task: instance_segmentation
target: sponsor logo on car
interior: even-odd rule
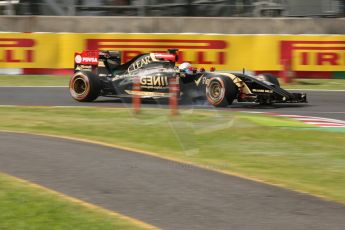
[[[87,70],[91,71],[92,70],[92,66],[88,65],[76,65],[78,66],[74,69],[77,70]]]
[[[20,38],[0,38],[0,62],[19,63],[30,63],[34,62],[34,51],[35,41],[34,39]]]
[[[261,89],[252,89],[252,92],[269,93],[273,93],[273,90]]]
[[[75,62],[78,64],[82,62],[82,58],[81,55],[76,55],[75,58]]]
[[[86,50],[81,53],[75,53],[74,60],[76,64],[93,65],[98,65],[98,51],[92,50]]]
[[[144,96],[151,97],[165,97],[169,96],[169,93],[157,92],[140,91],[126,90],[125,91],[126,93],[132,95]]]
[[[132,64],[130,65],[128,69],[128,73],[130,73],[141,68],[146,65],[152,62],[152,59],[150,55],[146,56],[137,61],[136,61]]]
[[[83,57],[82,60],[82,62],[89,62],[93,63],[98,62],[98,59],[94,57]]]
[[[169,48],[179,48],[179,58],[178,63],[189,62],[196,64],[211,65],[226,65],[226,50],[229,46],[228,41],[224,40],[220,40],[202,39],[198,40],[194,39],[87,39],[86,44],[87,44],[86,48],[96,50],[118,50],[122,51],[122,59],[124,63],[130,60],[135,56],[141,53],[152,52],[165,52]]]
[[[200,83],[202,83],[202,85],[209,85],[210,81],[210,79],[203,75],[202,74],[199,78],[195,79],[194,80],[194,81],[197,87],[198,86],[199,86]]]
[[[168,77],[166,76],[162,76],[159,75],[155,76],[144,76],[140,77],[140,82],[141,88],[163,88],[168,86]]]

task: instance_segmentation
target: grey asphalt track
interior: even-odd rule
[[[307,104],[278,104],[271,106],[261,106],[256,104],[246,103],[235,103],[225,110],[242,110],[268,112],[274,112],[282,114],[293,114],[298,115],[317,116],[345,120],[345,91],[333,91],[329,92],[321,91],[307,91],[309,103]],[[0,87],[0,105],[32,105],[55,106],[96,106],[119,107],[128,107],[131,105],[121,103],[118,99],[106,98],[101,97],[94,102],[90,103],[80,103],[72,99],[69,94],[68,88],[64,87]],[[192,107],[197,108],[213,108],[208,105],[195,105],[183,105],[182,108],[188,108]],[[151,104],[142,105],[148,107],[168,107],[165,105]]]
[[[66,194],[119,212],[165,229],[208,229],[261,230],[311,230],[343,230],[345,225],[345,205],[324,201],[318,198],[247,180],[157,158],[107,147],[56,138],[20,134],[0,133],[0,171],[37,183]]]
[[[345,224],[345,205],[323,201],[317,198],[254,182],[156,158],[112,148],[60,139],[19,134],[0,133],[0,171],[32,181],[77,198],[111,209],[165,229],[267,229],[342,229]],[[92,103],[80,103],[73,100],[69,95],[67,88],[55,87],[0,87],[0,105],[72,106],[92,106],[123,107],[130,106],[115,99],[101,98]],[[333,92],[308,91],[309,104],[280,104],[272,106],[260,106],[252,104],[235,103],[224,110],[242,110],[316,116],[345,120],[345,91]],[[207,105],[182,105],[185,108],[213,108]],[[166,105],[147,103],[144,107],[167,107]]]

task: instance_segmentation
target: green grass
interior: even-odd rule
[[[278,117],[266,117],[262,115],[216,111],[184,110],[179,117],[170,117],[168,110],[147,109],[140,114],[135,116],[128,109],[98,108],[10,107],[0,107],[0,129],[26,131],[82,138],[155,152],[159,155],[226,171],[233,172],[281,185],[285,187],[327,197],[334,200],[345,202],[345,133],[334,133],[318,131],[300,122]]]
[[[0,75],[0,86],[68,86],[70,76],[57,76],[35,75]],[[280,79],[283,88],[290,89],[322,89],[341,90],[345,90],[345,79],[296,79],[293,83],[289,84],[283,84],[282,80]]]
[[[345,90],[345,79],[296,79],[290,84],[286,84],[282,83],[282,80],[280,80],[282,88],[287,89],[308,89],[323,90],[321,89],[328,90]]]
[[[0,86],[65,86],[67,87],[69,83],[70,76],[61,76],[39,75],[0,75]]]
[[[68,229],[79,230],[96,230],[100,229],[105,230],[122,229],[126,230],[135,229],[146,229],[123,218],[108,214],[106,211],[85,207],[77,203],[72,202],[52,192],[48,192],[44,189],[31,186],[25,182],[13,179],[13,178],[0,173],[0,230],[17,230],[21,229],[30,230],[64,230]]]

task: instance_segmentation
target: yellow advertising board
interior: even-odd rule
[[[291,68],[296,71],[345,71],[345,35],[221,35],[199,34],[83,34],[61,33],[56,34],[48,33],[1,33],[0,38],[0,68],[73,68],[74,52],[81,51],[85,49],[100,50],[122,50],[122,61],[127,61],[137,54],[145,52],[158,52],[165,51],[169,48],[179,48],[179,63],[189,61],[197,67],[209,68],[214,66],[218,70],[240,70],[244,69],[259,71],[275,71],[283,69],[282,62],[287,61],[291,64]]]

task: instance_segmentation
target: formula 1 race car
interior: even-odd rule
[[[140,54],[128,62],[121,64],[121,53],[118,51],[108,51],[86,50],[80,53],[75,53],[74,74],[70,80],[69,87],[71,96],[76,100],[82,102],[95,100],[98,96],[115,97],[129,99],[134,95],[140,96],[142,98],[169,98],[169,82],[171,78],[178,79],[179,89],[179,99],[190,101],[202,99],[217,107],[223,107],[231,104],[235,99],[239,102],[253,102],[262,104],[283,103],[307,103],[307,98],[305,93],[291,93],[281,88],[278,81],[274,76],[267,74],[256,76],[250,76],[245,74],[216,72],[212,69],[208,72],[203,69],[198,70],[190,66],[185,70],[179,69],[176,65],[178,58],[178,49],[170,49],[165,53],[150,53]],[[133,88],[135,81],[140,88]]]

